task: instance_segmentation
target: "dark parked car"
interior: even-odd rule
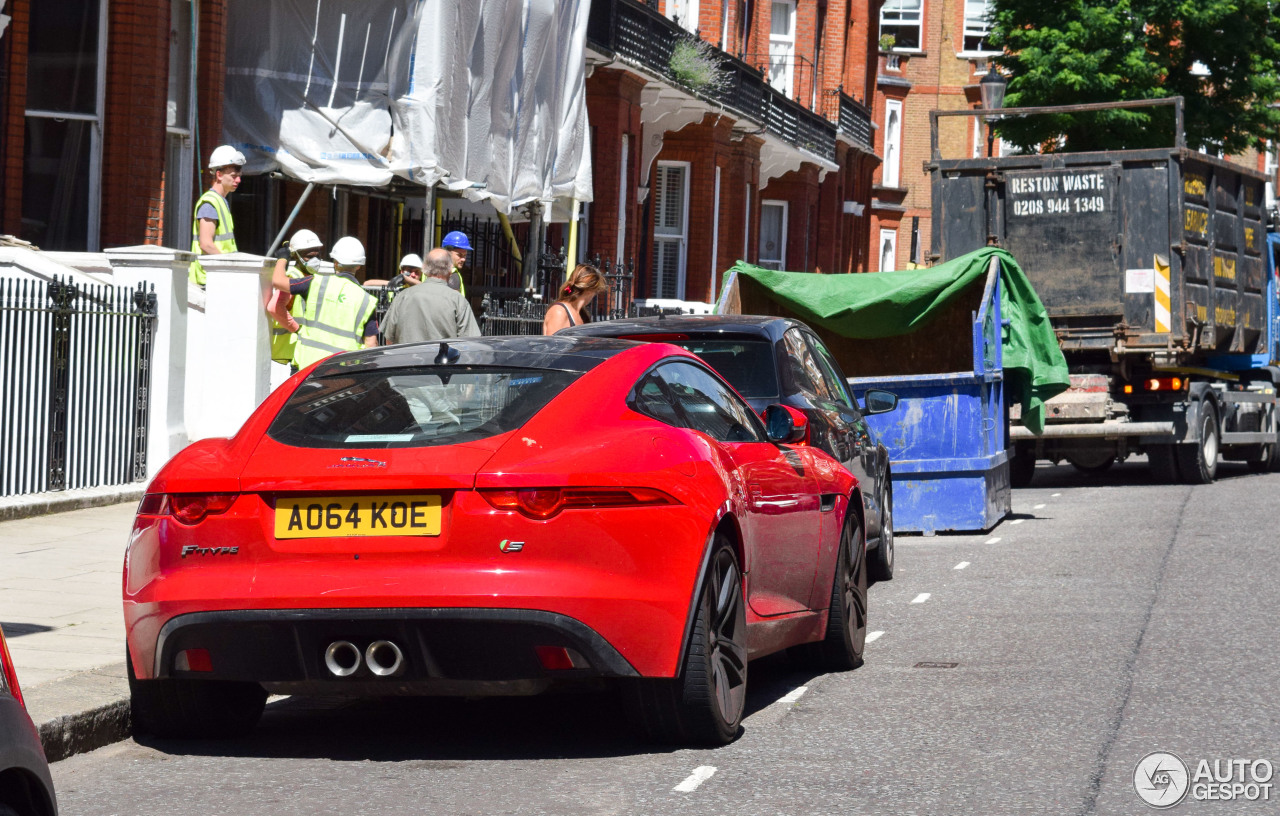
[[[37,731],[25,708],[16,674],[2,630],[0,630],[0,816],[53,816],[57,813],[56,800],[48,765]]]
[[[675,344],[699,356],[734,386],[758,413],[771,404],[780,403],[803,411],[809,417],[810,444],[825,451],[842,464],[863,484],[875,487],[863,492],[871,578],[878,580],[892,579],[894,556],[889,452],[872,434],[863,416],[896,409],[897,396],[885,391],[867,390],[860,404],[834,357],[811,329],[800,321],[775,317],[739,315],[703,316],[688,315],[599,322],[562,330],[561,335],[612,337]]]

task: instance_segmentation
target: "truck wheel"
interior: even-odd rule
[[[1036,459],[1033,448],[1020,445],[1014,448],[1014,454],[1009,463],[1010,467],[1010,478],[1011,486],[1020,488],[1029,486],[1034,478]]]
[[[1162,445],[1148,445],[1146,448],[1152,480],[1157,483],[1162,484],[1177,483],[1181,481],[1175,450],[1177,446],[1169,444]]]
[[[1206,484],[1212,482],[1216,475],[1217,462],[1220,444],[1219,427],[1215,409],[1211,402],[1204,401],[1201,405],[1198,442],[1177,446],[1179,468],[1185,482],[1192,484]]]

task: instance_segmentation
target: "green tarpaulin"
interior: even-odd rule
[[[1009,392],[1021,403],[1023,424],[1037,434],[1043,430],[1045,415],[1044,401],[1069,387],[1068,369],[1044,307],[1022,270],[1008,252],[994,248],[984,248],[934,267],[882,273],[830,275],[774,271],[740,262],[725,274],[726,284],[734,274],[757,281],[771,298],[803,319],[846,337],[864,339],[909,334],[924,326],[945,306],[976,280],[984,279],[992,256],[1000,259],[1002,318],[1010,323],[1003,332],[1003,367]]]

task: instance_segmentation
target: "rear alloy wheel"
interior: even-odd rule
[[[894,539],[892,505],[892,493],[887,491],[881,505],[881,521],[878,547],[870,554],[869,571],[869,576],[871,580],[876,582],[892,580],[894,567]]]
[[[130,690],[133,733],[172,738],[225,738],[241,736],[250,732],[261,717],[267,697],[265,690],[257,683],[227,681],[170,679],[138,680],[135,675],[131,659],[127,654],[128,679]]]
[[[1216,476],[1217,462],[1220,444],[1219,427],[1216,412],[1212,403],[1203,400],[1200,405],[1199,437],[1197,442],[1176,446],[1180,473],[1184,481],[1190,484],[1206,484],[1212,482]]]
[[[826,632],[822,641],[792,648],[791,653],[806,663],[824,671],[847,671],[862,666],[867,632],[867,562],[863,537],[857,518],[851,512],[845,523],[834,576]]]
[[[633,722],[648,739],[664,743],[724,745],[736,738],[745,709],[747,673],[747,635],[742,577],[733,548],[724,536],[717,535],[707,573],[702,585],[693,628],[679,676],[673,679],[644,679],[626,684],[624,701]]]

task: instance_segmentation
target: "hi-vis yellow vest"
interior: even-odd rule
[[[275,320],[271,320],[271,359],[276,362],[287,364],[293,361],[298,335],[277,324]],[[304,298],[289,295],[292,299],[289,309],[289,314],[301,325],[305,303]],[[289,279],[297,279],[304,276],[293,266],[289,266],[288,271]]]
[[[292,363],[301,369],[333,353],[356,350],[363,347],[363,328],[376,311],[376,298],[369,294],[356,282],[339,274],[314,275],[307,294],[301,317],[296,317],[300,325]]]
[[[209,203],[214,207],[218,215],[218,219],[213,240],[215,247],[223,254],[236,252],[237,248],[234,233],[234,223],[227,201],[213,189],[204,192],[195,205],[197,215],[202,204]],[[192,260],[189,269],[189,280],[203,287],[206,282],[206,272],[197,260]],[[192,251],[198,256],[204,254],[199,242],[199,216],[193,216]]]

